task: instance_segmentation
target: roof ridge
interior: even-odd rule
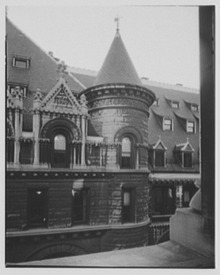
[[[148,79],[144,77],[141,77],[141,80],[144,85],[148,85],[152,86],[159,87],[167,89],[174,88],[172,89],[185,92],[198,93],[199,93],[199,88],[185,87],[187,86],[181,85],[168,83],[156,81]]]
[[[70,66],[67,66],[68,71],[72,73],[77,73],[90,76],[97,76],[98,72],[97,71],[83,68]]]

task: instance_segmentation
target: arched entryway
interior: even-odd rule
[[[78,141],[80,137],[80,132],[77,126],[71,121],[67,119],[63,118],[57,118],[50,121],[45,124],[41,131],[41,136],[44,140],[46,138],[49,142],[48,146],[46,146],[46,150],[40,150],[41,155],[46,153],[48,154],[47,159],[50,164],[52,168],[70,168],[71,159],[72,155],[73,147],[72,145],[74,141]]]

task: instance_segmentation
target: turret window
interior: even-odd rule
[[[135,193],[135,189],[131,188],[123,188],[122,193],[122,223],[125,223],[134,222],[134,216],[135,208],[134,203]]]
[[[130,138],[129,137],[125,137],[122,139],[122,143],[121,160],[121,168],[131,168],[132,164],[131,165],[132,158],[131,153],[132,143]]]

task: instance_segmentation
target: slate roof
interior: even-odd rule
[[[142,85],[142,83],[138,75],[132,62],[126,49],[119,33],[120,32],[117,32],[111,45],[107,55],[103,64],[94,83],[94,86],[99,85],[113,83],[121,83],[137,85]]]
[[[160,136],[162,141],[167,148],[166,154],[167,158],[168,164],[166,168],[154,168],[150,166],[150,170],[161,171],[173,171],[177,172],[186,171],[186,168],[181,168],[179,165],[175,164],[174,156],[174,152],[175,146],[182,143],[185,144],[188,138],[189,142],[195,150],[193,154],[193,161],[195,164],[193,168],[188,168],[189,171],[194,172],[199,172],[199,167],[198,163],[199,159],[199,116],[198,112],[194,112],[190,110],[186,102],[195,104],[200,105],[200,98],[198,93],[185,92],[177,90],[173,84],[173,87],[168,89],[166,88],[144,85],[148,88],[154,92],[159,101],[159,106],[152,105],[150,109],[149,128],[149,145],[154,145]],[[174,131],[163,131],[162,127],[159,124],[156,115],[163,117],[169,117],[173,119],[174,123]],[[196,133],[187,133],[185,129],[182,126],[177,117],[180,116],[186,120],[193,120],[196,124]],[[167,98],[174,100],[179,102],[179,109],[172,109],[169,103],[168,104]],[[198,119],[195,119],[195,115],[197,115]]]
[[[56,84],[59,78],[58,69],[58,65],[56,61],[48,54],[44,51],[35,43],[21,31],[7,18],[6,21],[7,50],[7,79],[8,83],[12,84],[14,83],[22,85],[27,85],[28,89],[27,96],[24,101],[24,107],[26,111],[25,115],[24,124],[24,131],[32,131],[32,115],[28,113],[33,106],[33,92],[35,92],[37,88],[40,88],[44,94],[47,94]],[[29,69],[16,68],[12,66],[13,61],[13,57],[22,57],[30,60],[30,65]],[[83,89],[81,85],[75,81],[71,75],[66,75],[66,80],[68,85],[73,93],[76,94]]]

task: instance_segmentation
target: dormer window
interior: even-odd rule
[[[161,138],[160,137],[156,144],[152,145],[150,150],[149,154],[151,161],[151,163],[154,168],[157,167],[165,167],[166,163],[166,152],[167,148],[166,147],[161,140]]]
[[[26,58],[20,57],[13,57],[13,67],[25,69],[29,69],[30,65],[30,60]]]
[[[199,110],[199,106],[196,104],[191,104],[191,111],[195,111],[198,112]]]
[[[154,102],[153,101],[153,106],[159,106],[159,98],[156,98]]]
[[[179,109],[179,102],[175,101],[171,101],[171,103],[170,103],[172,108],[175,109]]]
[[[163,118],[163,130],[166,131],[173,131],[173,120],[168,118]]]
[[[165,165],[165,152],[160,150],[156,150],[155,153],[155,167],[164,167]]]
[[[195,133],[196,132],[195,129],[195,122],[191,121],[186,121],[186,132],[189,133]]]
[[[192,155],[194,151],[194,150],[188,140],[188,138],[186,143],[176,145],[174,152],[177,160],[182,167],[183,168],[192,168]]]

